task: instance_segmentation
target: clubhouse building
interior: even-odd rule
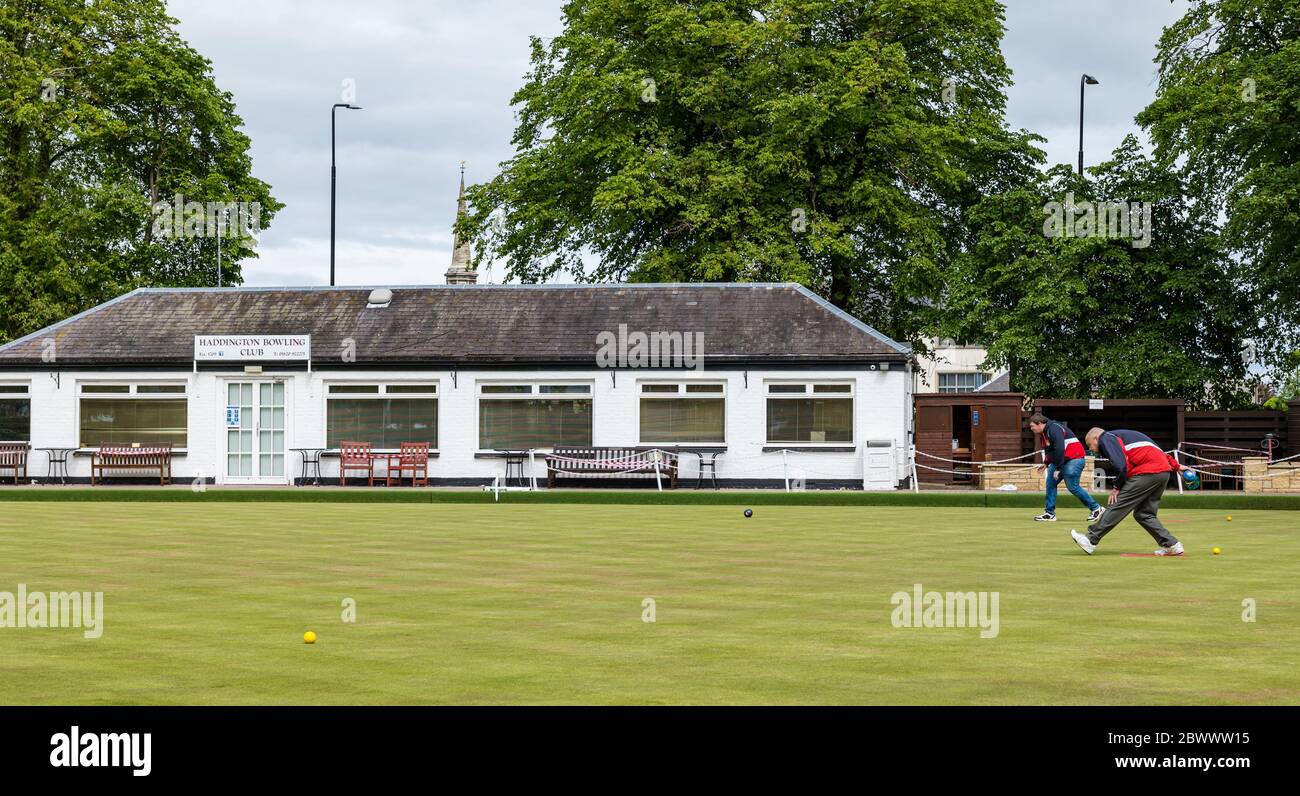
[[[525,475],[545,479],[544,454],[557,446],[665,450],[680,454],[682,480],[693,485],[699,462],[714,461],[721,486],[781,486],[793,476],[813,488],[895,489],[902,480],[912,424],[910,350],[796,284],[589,285],[449,286],[139,289],[0,347],[0,439],[30,445],[28,478],[46,482],[48,458],[64,457],[70,482],[89,482],[93,457],[100,447],[169,445],[176,482],[288,485],[303,479],[302,457],[318,458],[326,483],[336,481],[342,442],[365,442],[376,452],[396,451],[402,443],[429,443],[429,485],[479,485],[504,476],[506,451],[533,451]],[[133,480],[126,472],[107,480]]]

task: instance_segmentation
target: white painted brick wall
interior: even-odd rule
[[[903,477],[903,450],[911,442],[910,373],[896,366],[884,372],[865,369],[750,369],[746,386],[743,370],[722,369],[688,373],[618,370],[615,385],[608,370],[586,369],[541,372],[488,370],[459,370],[454,384],[450,371],[369,371],[359,366],[357,370],[252,374],[197,372],[62,371],[58,385],[48,372],[0,373],[0,383],[29,384],[32,404],[32,447],[71,446],[78,444],[78,384],[89,381],[135,382],[182,381],[188,383],[189,421],[188,451],[173,462],[177,482],[202,477],[223,481],[225,384],[231,380],[283,379],[286,383],[286,448],[325,445],[324,412],[326,383],[343,380],[377,382],[419,381],[439,383],[439,456],[430,462],[430,478],[487,478],[504,473],[504,462],[498,458],[477,458],[477,383],[481,380],[591,381],[593,388],[593,441],[595,445],[627,446],[639,444],[639,381],[646,379],[726,381],[726,453],[719,457],[719,478],[782,478],[781,454],[764,454],[766,421],[765,379],[855,381],[855,452],[790,455],[791,466],[803,469],[808,479],[862,479],[862,446],[869,440],[892,440],[899,449],[899,477]],[[90,475],[89,456],[73,457],[68,474],[85,479]],[[45,454],[34,450],[28,468],[34,477],[43,478],[46,470]],[[285,482],[300,472],[298,455],[289,453]],[[321,472],[327,478],[337,477],[337,459],[326,459]],[[694,478],[695,456],[684,457],[683,478]]]

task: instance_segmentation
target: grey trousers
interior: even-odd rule
[[[1168,483],[1169,472],[1138,475],[1127,479],[1118,496],[1116,503],[1108,507],[1102,517],[1093,525],[1089,527],[1087,536],[1090,542],[1095,545],[1127,516],[1132,513],[1135,519],[1162,548],[1172,547],[1178,541],[1159,520],[1157,515],[1161,499]]]

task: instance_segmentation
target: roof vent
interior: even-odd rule
[[[386,288],[377,288],[370,291],[367,301],[367,308],[381,308],[389,306],[393,298],[393,294],[391,290]]]

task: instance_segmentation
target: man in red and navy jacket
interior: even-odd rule
[[[1044,513],[1035,517],[1035,521],[1056,522],[1056,505],[1059,482],[1064,481],[1070,493],[1083,503],[1090,513],[1089,522],[1095,521],[1101,517],[1103,512],[1096,500],[1080,485],[1080,478],[1085,466],[1085,451],[1083,445],[1072,431],[1063,423],[1048,418],[1039,412],[1029,418],[1029,428],[1040,438],[1044,461],[1037,467],[1040,473],[1046,468],[1046,496]]]
[[[1092,428],[1086,438],[1089,449],[1110,460],[1114,481],[1108,508],[1098,522],[1089,527],[1087,535],[1072,531],[1072,537],[1086,553],[1092,554],[1100,540],[1131,512],[1134,518],[1160,545],[1155,555],[1183,555],[1183,546],[1158,519],[1159,504],[1169,480],[1169,473],[1182,469],[1172,455],[1167,454],[1147,435],[1131,430],[1106,431],[1100,428]]]

